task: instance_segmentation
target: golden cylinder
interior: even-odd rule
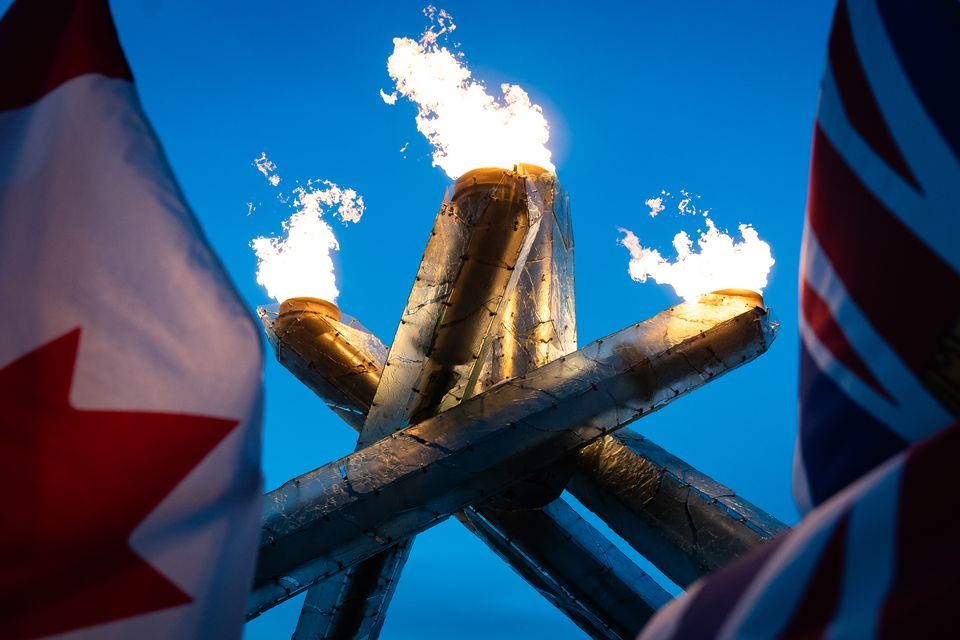
[[[754,302],[756,307],[760,308],[764,308],[764,301],[761,294],[753,290],[736,288],[729,288],[712,292],[711,295],[728,296],[744,298],[748,299]]]
[[[350,417],[344,416],[356,429],[362,427],[362,416],[366,414],[372,402],[381,373],[380,366],[375,357],[364,352],[360,346],[352,343],[342,331],[340,309],[331,302],[315,298],[301,297],[285,300],[280,306],[280,312],[273,326],[278,345],[277,355],[280,362],[336,410],[341,409],[354,414]]]
[[[527,203],[526,174],[539,168],[525,167],[517,171],[494,168],[475,169],[458,178],[454,185],[451,204],[466,225],[469,236],[461,261],[460,269],[453,282],[436,329],[419,384],[420,395],[409,416],[414,422],[435,413],[444,395],[460,382],[456,369],[475,361],[489,325],[490,316],[496,312],[517,262],[530,225]]]

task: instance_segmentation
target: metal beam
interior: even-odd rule
[[[697,303],[682,304],[483,393],[443,413],[406,428],[355,453],[295,479],[268,495],[258,569],[248,608],[251,617],[324,578],[365,559],[528,476],[764,352],[775,334],[775,326],[753,298],[736,295],[709,295]]]
[[[392,372],[371,388],[365,362],[363,378],[338,377],[336,382],[349,385],[344,394],[366,414],[357,443],[358,449],[399,429],[412,419],[421,420],[472,396],[485,342],[499,324],[502,301],[513,293],[531,250],[537,242],[545,209],[533,184],[553,185],[555,178],[542,170],[525,167],[518,170],[486,169],[471,171],[458,179],[438,214],[386,363]],[[320,640],[324,638],[376,638],[412,544],[412,538],[405,543],[403,554],[389,549],[341,575],[332,585],[317,585],[308,595],[296,632],[304,640]],[[342,354],[321,343],[305,346],[307,350],[320,346],[321,354],[351,362],[353,354]],[[289,300],[282,304],[278,326],[285,325],[283,310],[299,300]],[[359,381],[364,393],[355,393]]]
[[[740,556],[788,527],[734,492],[635,432],[623,429],[584,448],[576,456],[575,471],[567,487],[571,493],[673,581],[682,587]]]
[[[503,301],[514,291],[544,219],[545,204],[533,185],[540,182],[553,183],[555,177],[536,167],[522,165],[515,171],[480,169],[469,172],[457,179],[449,199],[438,215],[391,347],[376,395],[360,437],[361,444],[370,444],[406,425],[452,407],[473,394],[477,374],[488,339],[500,321]]]
[[[292,640],[341,639],[355,639],[371,640],[378,637],[384,623],[387,609],[394,593],[397,580],[411,550],[413,541],[412,537],[316,584],[308,590]]]
[[[657,610],[670,599],[669,594],[563,500],[558,499],[539,509],[495,508],[485,504],[482,508],[466,508],[458,517],[531,585],[594,639],[621,640],[635,637]]]
[[[365,428],[365,438],[374,440],[403,425],[390,423],[391,414],[401,415],[406,390],[433,388],[429,393],[421,393],[414,414],[424,415],[431,398],[452,397],[453,402],[577,349],[573,299],[573,242],[568,201],[554,174],[523,165],[515,171],[485,170],[470,172],[457,181],[437,217],[393,343],[401,346],[392,353],[396,373],[380,390],[380,415],[365,421],[382,368],[378,364],[374,381],[372,361],[382,362],[383,347],[372,336],[358,335],[353,324],[343,328],[336,308],[319,301],[287,300],[276,323],[266,316],[264,325],[281,361],[352,425]],[[295,633],[296,640],[321,640],[327,638],[376,638],[410,547],[410,538],[401,552],[390,549],[309,589]],[[605,602],[594,602],[595,610],[577,615],[574,620],[592,637],[610,637],[610,628],[602,620],[618,617],[616,612],[604,611]],[[571,563],[594,567],[597,562],[567,535],[551,548]],[[520,575],[550,574],[550,565],[533,565],[529,555],[518,553],[509,557]],[[557,591],[546,596],[552,601],[589,600],[574,583],[561,588],[556,580],[548,581]],[[630,591],[608,599],[612,602],[638,600],[649,594]],[[558,495],[567,476],[551,483],[551,490]],[[601,573],[614,577],[624,571],[607,565]],[[607,589],[629,589],[634,585],[620,580]],[[529,511],[531,506],[514,501],[508,506]],[[641,627],[636,625],[621,637],[634,637]],[[592,546],[610,545],[600,537]],[[496,532],[509,539],[513,531]],[[520,532],[529,538],[535,531]],[[461,392],[449,394],[458,385]]]
[[[592,637],[621,640],[635,637],[656,608],[669,598],[668,594],[560,499],[544,510],[522,506],[498,496],[496,507],[489,501],[456,516],[545,597]],[[333,306],[316,301],[299,300],[284,305],[283,319],[262,308],[260,313],[267,335],[280,361],[345,419],[357,430],[374,394],[384,347],[354,320],[342,317]],[[382,626],[404,556],[408,553],[409,540],[310,587],[302,609],[293,640],[314,640],[320,638],[376,638]]]
[[[387,350],[379,340],[352,318],[343,317],[336,305],[317,299],[299,298],[285,301],[278,315],[262,308],[259,312],[268,338],[280,363],[325,401],[346,423],[359,432],[363,425],[379,381]],[[306,640],[357,638],[373,639],[378,636],[400,572],[412,546],[412,538],[323,581],[310,589],[304,602],[293,639]]]

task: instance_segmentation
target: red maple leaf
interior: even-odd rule
[[[25,355],[0,370],[0,484],[5,492],[3,522],[0,526],[0,576],[0,638],[33,638],[95,625],[192,602],[190,597],[130,548],[130,535],[180,481],[238,424],[233,420],[182,414],[76,409],[69,399],[80,336],[79,327]]]

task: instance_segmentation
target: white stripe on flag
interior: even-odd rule
[[[804,243],[801,272],[808,285],[824,300],[854,351],[893,398],[892,403],[861,380],[859,376],[849,370],[821,343],[810,327],[802,309],[799,318],[801,338],[819,368],[828,376],[856,403],[907,441],[918,441],[952,423],[953,419],[877,332],[855,303],[820,247],[813,229],[807,224],[804,230]]]
[[[738,603],[717,635],[720,640],[735,640],[739,638],[774,638],[786,628],[807,588],[807,584],[817,567],[824,548],[833,534],[843,513],[841,509],[821,509],[813,512],[806,518],[804,528],[795,530],[783,541],[763,566]]]
[[[70,79],[30,106],[0,113],[0,273],[0,302],[3,306],[4,329],[0,334],[0,364],[8,362],[78,327],[82,330],[70,401],[76,408],[192,414],[238,420],[239,425],[194,468],[136,528],[129,545],[191,598],[192,602],[69,633],[60,638],[239,638],[256,555],[260,516],[260,478],[261,356],[258,330],[187,207],[129,81],[90,74]]]
[[[851,514],[846,545],[843,587],[839,609],[826,634],[827,640],[866,640],[876,637],[878,617],[895,574],[900,486],[903,468],[902,458],[898,458],[891,469],[874,484],[854,506]]]

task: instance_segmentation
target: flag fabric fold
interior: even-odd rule
[[[239,638],[255,560],[260,514],[261,347],[257,328],[189,209],[142,109],[105,0],[17,0],[0,21],[0,296],[4,326],[0,340],[0,475],[10,494],[0,534],[4,570],[0,588],[0,638]]]
[[[960,4],[954,0],[839,0],[834,17],[814,134],[800,279],[800,367],[799,428],[794,468],[794,493],[805,518],[794,529],[703,580],[659,613],[640,637],[644,640],[710,638],[865,638],[946,637],[957,625],[953,600],[960,591],[960,554],[949,533],[960,523],[949,472],[960,452],[960,218],[956,214],[955,184],[960,183],[960,83],[946,81],[960,67]]]

